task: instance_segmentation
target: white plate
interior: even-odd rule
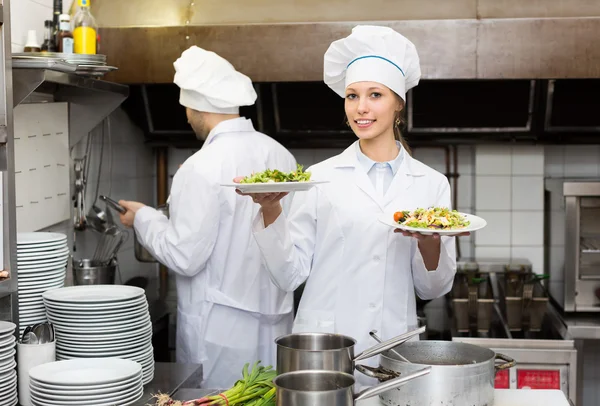
[[[54,319],[65,321],[80,321],[83,323],[97,323],[105,321],[114,320],[114,321],[138,318],[148,313],[148,308],[140,307],[141,308],[126,312],[121,312],[110,315],[102,312],[96,313],[83,312],[79,313],[73,312],[68,313],[66,312],[59,312],[53,309],[48,309],[48,315]]]
[[[65,385],[48,384],[35,380],[31,380],[32,385],[36,387],[41,391],[45,391],[51,393],[61,394],[67,391],[72,394],[81,393],[88,393],[92,394],[109,392],[122,389],[133,384],[142,377],[142,370],[140,373],[120,382],[96,385],[84,385],[73,387],[74,386]]]
[[[89,343],[70,342],[60,339],[56,344],[56,349],[66,352],[76,352],[78,351],[83,352],[91,348],[95,351],[103,351],[107,352],[124,350],[130,348],[140,347],[151,341],[151,333],[138,338],[112,342],[108,343],[99,343],[95,342],[91,347]]]
[[[77,359],[47,363],[32,368],[29,373],[32,379],[49,384],[80,386],[81,385],[100,384],[120,382],[129,378],[137,374],[141,371],[141,365],[134,361],[112,358],[90,358],[88,359]]]
[[[15,330],[17,325],[11,322],[4,321],[0,321],[0,335],[4,335],[4,333],[8,333],[12,334]]]
[[[470,221],[470,225],[462,229],[454,230],[444,230],[426,229],[410,227],[399,224],[394,221],[394,212],[387,212],[379,216],[379,221],[391,227],[407,231],[416,232],[425,235],[439,234],[445,236],[451,236],[466,232],[472,232],[484,228],[488,223],[480,217],[464,213],[458,213],[465,216],[466,220]]]
[[[17,233],[17,245],[39,244],[44,243],[48,243],[62,241],[66,241],[67,237],[65,234],[49,232],[26,232],[24,233]]]
[[[38,259],[32,258],[28,258],[25,260],[21,260],[17,259],[17,263],[18,269],[25,266],[25,268],[39,265],[46,266],[54,266],[58,267],[67,262],[68,258],[68,255],[63,254],[62,257],[48,258],[42,258]]]
[[[18,268],[18,278],[25,277],[23,276],[30,277],[36,277],[39,275],[43,275],[53,273],[58,271],[62,271],[66,273],[66,267],[67,263],[65,260],[64,263],[60,264],[57,266],[44,266],[46,265],[36,267],[28,268]]]
[[[23,252],[18,250],[17,254],[17,260],[21,260],[28,261],[34,259],[48,258],[59,257],[63,257],[70,252],[66,246],[58,250],[42,251]]]
[[[239,190],[243,193],[272,193],[289,192],[306,191],[319,184],[329,183],[327,181],[310,181],[306,182],[284,182],[262,183],[245,184],[235,183],[223,183],[221,186],[234,188]]]
[[[24,273],[19,273],[18,278],[19,283],[23,282],[27,283],[28,282],[39,280],[44,280],[49,278],[53,278],[61,276],[66,276],[66,268],[60,268],[47,271],[38,271],[22,274]]]
[[[92,401],[96,402],[101,401],[116,401],[127,398],[136,393],[138,393],[142,385],[141,376],[138,381],[120,390],[113,390],[112,392],[96,394],[88,394],[79,392],[75,394],[69,391],[64,391],[64,394],[48,393],[39,389],[33,385],[30,386],[31,393],[43,400],[54,401],[74,401],[78,400],[83,401]]]
[[[27,253],[59,251],[68,248],[66,241],[64,242],[45,244],[21,246],[17,247],[17,254]]]
[[[13,357],[12,359],[0,360],[0,373],[4,373],[8,371],[14,370],[15,367],[16,369],[16,362]]]
[[[97,342],[110,342],[123,339],[136,338],[146,334],[152,329],[152,325],[150,322],[146,327],[128,331],[121,331],[113,333],[97,334],[87,334],[64,332],[57,329],[56,334],[58,340],[65,339],[67,340],[90,343]]]
[[[153,349],[151,342],[148,339],[146,342],[142,342],[141,345],[132,345],[127,348],[119,349],[100,350],[94,347],[81,347],[74,350],[66,349],[61,345],[56,345],[56,350],[64,355],[72,356],[95,357],[112,357],[132,359],[145,359]]]
[[[137,287],[123,285],[90,285],[86,286],[73,286],[67,287],[50,292],[44,293],[44,299],[52,302],[65,303],[77,303],[94,304],[118,302],[133,300],[145,295],[145,290]]]
[[[132,311],[136,311],[140,309],[148,309],[148,304],[145,297],[143,297],[137,300],[119,303],[97,304],[72,304],[67,307],[60,306],[51,301],[45,300],[43,302],[45,306],[50,312],[55,311],[64,312],[68,311],[72,314],[76,314],[84,317],[87,315],[106,315],[104,316],[121,314]]]
[[[54,320],[49,320],[53,323],[56,330],[62,332],[66,332],[83,334],[98,333],[107,333],[124,331],[128,331],[141,328],[151,321],[149,317],[148,318],[137,321],[125,323],[116,323],[92,326],[82,326],[72,325],[66,326],[57,324]]]
[[[30,297],[36,296],[36,297],[49,290],[50,289],[56,289],[61,288],[64,284],[64,280],[58,280],[44,285],[26,286],[28,287],[18,288],[18,293],[19,299],[32,298]]]
[[[80,340],[81,336],[73,337],[65,337],[64,334],[59,337],[57,341],[57,347],[61,345],[68,347],[78,348],[83,347],[92,347],[100,349],[108,349],[130,345],[138,345],[146,340],[151,341],[152,333],[152,329],[144,329],[142,333],[130,337],[110,338],[110,340],[94,339],[86,341],[85,340]]]
[[[67,256],[63,259],[50,261],[28,261],[27,263],[18,261],[17,267],[19,273],[23,271],[38,270],[42,268],[48,268],[57,269],[62,267],[66,267],[67,263]]]
[[[97,403],[100,401],[88,401],[84,402],[85,405],[102,406],[127,405],[128,405],[141,398],[143,394],[143,387],[135,393],[127,397],[123,398],[116,398],[104,399],[101,401],[107,401],[104,403]],[[35,394],[31,394],[32,404],[34,406],[38,404],[40,405],[63,406],[79,406],[83,404],[79,400],[67,401],[62,400],[56,402],[38,398]]]

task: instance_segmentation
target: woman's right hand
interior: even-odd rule
[[[254,202],[261,206],[265,225],[265,227],[273,223],[282,212],[282,207],[280,201],[290,193],[286,192],[266,193],[244,193],[237,189],[236,188],[236,193],[243,196],[250,196]],[[239,183],[243,177],[237,177],[233,179],[234,183]]]

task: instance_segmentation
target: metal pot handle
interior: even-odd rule
[[[378,395],[387,391],[398,387],[409,381],[419,377],[430,373],[432,367],[427,367],[423,369],[411,374],[388,380],[378,385],[369,388],[361,392],[355,396],[355,400],[360,400],[372,397]]]
[[[506,361],[506,363],[499,365],[495,365],[495,371],[496,373],[502,370],[508,369],[516,365],[516,361],[513,359],[505,355],[498,353],[496,353],[495,358],[495,360],[501,360]]]
[[[386,381],[400,376],[400,373],[395,372],[381,367],[372,367],[364,365],[355,365],[355,369],[367,376],[371,378],[377,379],[381,381]]]
[[[355,357],[353,361],[357,361],[367,359],[384,352],[397,346],[403,343],[413,337],[422,333],[426,331],[426,326],[423,326],[415,330],[408,332],[385,341],[370,348],[362,352],[362,353]]]

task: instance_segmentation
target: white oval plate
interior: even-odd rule
[[[122,398],[118,398],[104,399],[109,403],[95,403],[98,401],[86,401],[85,403],[86,405],[101,406],[128,405],[139,399],[143,396],[143,386],[140,390],[133,395],[129,397],[121,399]],[[54,402],[46,400],[42,400],[35,395],[31,394],[32,401],[36,402],[41,405],[62,406],[78,406],[82,405],[82,402],[78,400],[70,401],[60,401]],[[33,402],[31,403],[35,406]]]
[[[66,241],[62,242],[45,244],[35,244],[23,246],[19,246],[17,249],[17,254],[25,253],[42,252],[49,252],[53,251],[62,250],[68,247]]]
[[[146,294],[144,289],[132,286],[120,285],[90,285],[86,286],[71,286],[45,293],[43,299],[61,303],[86,303],[93,304],[118,302],[136,299]]]
[[[146,297],[142,295],[142,297],[132,300],[118,302],[98,303],[60,303],[44,299],[44,303],[46,307],[57,310],[66,309],[74,309],[80,311],[110,311],[114,312],[119,311],[128,311],[141,305],[147,302]]]
[[[3,335],[4,333],[8,333],[12,334],[16,328],[16,326],[14,323],[5,321],[0,321],[0,335]]]
[[[72,402],[78,400],[83,402],[88,401],[98,402],[99,401],[117,401],[123,398],[127,398],[136,393],[137,393],[142,385],[141,378],[139,381],[123,389],[101,394],[73,393],[65,390],[64,394],[49,393],[42,391],[32,385],[30,389],[32,394],[41,399],[48,401],[63,401]]]
[[[44,243],[48,243],[62,241],[66,241],[67,237],[65,234],[49,232],[25,232],[23,233],[17,233],[17,245],[39,244]]]
[[[310,181],[306,182],[284,182],[262,183],[245,184],[235,183],[224,183],[220,186],[234,188],[239,190],[243,193],[276,193],[289,192],[306,191],[319,184],[330,183],[327,181]]]
[[[114,333],[96,334],[84,334],[78,333],[62,332],[57,329],[56,332],[56,336],[59,341],[63,339],[80,342],[90,343],[91,346],[93,342],[107,342],[105,341],[113,342],[116,340],[128,339],[133,337],[134,338],[147,334],[147,332],[152,330],[152,325],[150,322],[145,328],[141,328],[128,331],[122,331]]]
[[[149,311],[145,308],[141,308],[134,311],[121,312],[113,315],[109,315],[102,313],[95,314],[85,313],[63,313],[48,309],[47,313],[50,318],[60,320],[64,322],[75,322],[79,321],[81,325],[86,325],[89,323],[126,320],[130,319],[139,318],[145,315]]]
[[[48,384],[34,380],[30,381],[39,391],[51,393],[62,394],[66,391],[73,394],[80,393],[90,393],[88,394],[104,393],[113,391],[123,389],[131,385],[141,378],[142,372],[139,374],[125,380],[115,383],[96,385],[84,385],[75,387],[67,385],[67,386],[51,384]]]
[[[430,229],[426,229],[404,226],[395,222],[394,219],[394,213],[401,210],[397,210],[394,212],[390,212],[384,213],[378,218],[380,222],[394,228],[406,231],[415,232],[425,235],[430,235],[437,234],[445,236],[452,236],[467,232],[473,232],[483,228],[488,224],[483,218],[469,214],[463,213],[459,213],[464,216],[465,216],[466,220],[470,221],[470,226],[460,229],[446,230]]]
[[[147,302],[143,299],[136,302],[127,302],[128,306],[112,307],[106,307],[106,305],[101,305],[104,307],[94,308],[89,306],[84,308],[78,307],[67,308],[65,307],[57,307],[47,300],[45,303],[45,307],[49,313],[56,314],[58,318],[62,316],[66,317],[68,316],[77,318],[84,317],[99,317],[116,316],[131,312],[131,313],[135,312],[148,311],[149,307]]]
[[[69,248],[65,247],[58,250],[47,251],[27,252],[17,251],[17,261],[30,261],[34,259],[43,259],[48,258],[63,257],[69,253]]]
[[[89,358],[85,359],[76,359],[47,363],[32,368],[29,373],[31,378],[38,381],[49,384],[67,385],[76,386],[95,384],[103,384],[123,381],[137,374],[141,371],[141,365],[133,361],[114,358]]]

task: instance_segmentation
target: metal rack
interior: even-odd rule
[[[0,13],[0,143],[0,167],[2,178],[2,238],[3,269],[9,271],[9,278],[0,281],[0,319],[9,320],[18,325],[17,269],[16,264],[16,221],[15,198],[14,152],[13,115],[13,85],[11,63],[10,0],[1,0]]]

